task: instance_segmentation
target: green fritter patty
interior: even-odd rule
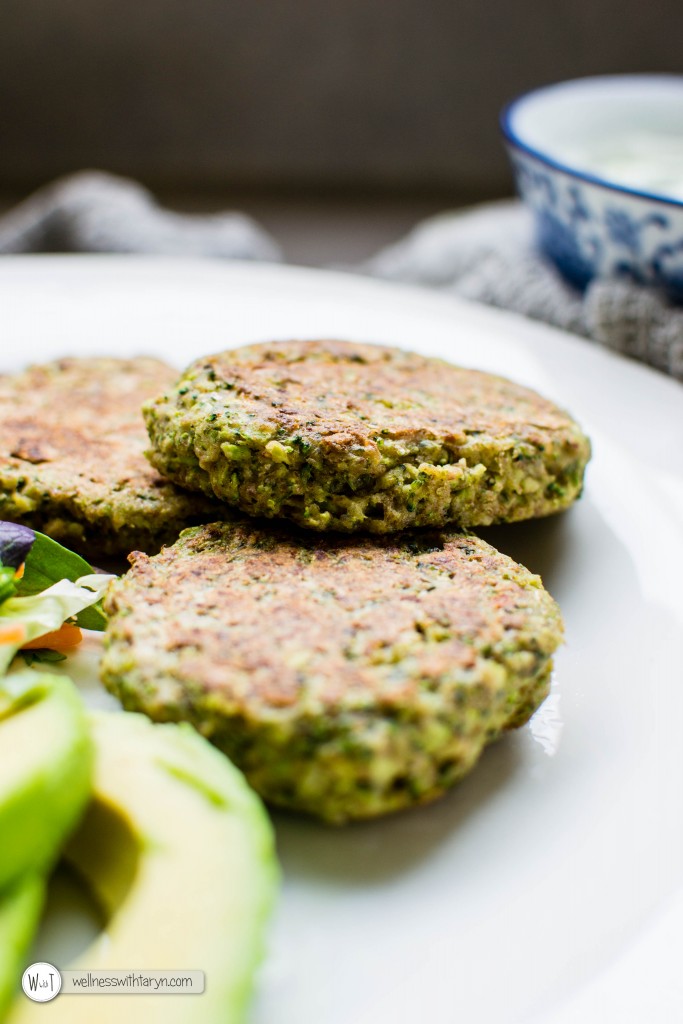
[[[393,348],[338,341],[292,342],[253,345],[203,358],[192,364],[172,389],[143,407],[152,447],[147,456],[161,473],[183,486],[216,497],[252,515],[287,518],[306,528],[385,533],[415,526],[440,526],[451,523],[466,527],[547,515],[564,509],[579,496],[591,446],[570,416],[537,394],[507,380]]]
[[[306,812],[335,823],[379,815],[438,797],[472,768],[484,746],[509,728],[524,724],[547,694],[553,653],[563,637],[560,612],[538,577],[475,536],[429,531],[371,539],[266,530],[248,522],[214,524],[189,530],[155,557],[133,552],[131,571],[113,584],[104,602],[109,618],[102,669],[103,683],[130,710],[141,710],[157,721],[188,720],[242,768],[253,787],[271,803]]]
[[[206,498],[180,490],[157,473],[143,456],[148,441],[140,409],[142,402],[173,382],[177,372],[156,359],[70,358],[31,367],[18,375],[0,375],[0,519],[21,523],[41,531],[86,554],[126,554],[134,548],[157,551],[163,542],[174,540],[185,526],[221,517],[221,505]]]

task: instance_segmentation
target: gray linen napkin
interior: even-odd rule
[[[596,281],[580,296],[534,249],[531,217],[518,200],[497,202],[432,218],[417,226],[408,236],[355,269],[369,275],[450,290],[469,299],[510,310],[574,332],[641,360],[683,381],[683,312],[652,291],[622,281]],[[207,215],[178,214],[160,207],[149,192],[133,181],[98,172],[85,172],[58,181],[35,194],[0,218],[0,253],[53,252],[118,252],[270,260],[282,258],[277,244],[250,219],[238,213]]]
[[[54,252],[139,253],[181,256],[200,256],[238,259],[275,260],[280,258],[280,250],[274,241],[250,219],[239,213],[223,213],[212,215],[179,214],[159,206],[150,193],[136,182],[101,172],[88,171],[60,179],[40,190],[0,218],[0,254]]]
[[[592,282],[582,295],[564,281],[557,272],[535,249],[531,216],[519,200],[506,200],[432,218],[417,226],[406,238],[380,252],[361,268],[364,272],[387,279],[422,284],[450,290],[464,297],[515,312],[582,335],[612,349],[641,360],[683,381],[683,309],[671,306],[659,293],[621,280]]]

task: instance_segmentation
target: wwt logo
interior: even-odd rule
[[[46,1002],[55,998],[61,990],[62,980],[60,973],[53,965],[45,962],[38,962],[29,966],[24,972],[22,978],[22,989],[29,999],[36,1002]]]

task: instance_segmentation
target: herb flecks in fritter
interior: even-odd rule
[[[134,553],[130,572],[111,587],[105,606],[109,616],[102,680],[129,710],[141,710],[158,721],[187,720],[229,755],[259,793],[274,804],[308,812],[333,822],[376,816],[438,797],[474,766],[484,746],[510,727],[522,725],[547,695],[553,653],[563,637],[560,612],[538,577],[475,536],[432,531],[379,538],[333,537],[282,529],[266,531],[251,523],[216,524],[185,531],[177,542],[153,558]]]
[[[169,391],[144,407],[152,447],[147,456],[159,471],[182,486],[214,496],[254,516],[285,517],[308,529],[385,533],[416,526],[436,527],[452,523],[467,527],[543,516],[565,509],[579,496],[591,446],[571,416],[534,392],[499,377],[392,348],[338,341],[264,343],[198,359]]]

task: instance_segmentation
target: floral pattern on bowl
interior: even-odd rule
[[[571,284],[583,290],[594,277],[615,277],[663,289],[674,302],[683,303],[683,204],[641,194],[600,182],[553,165],[516,146],[508,138],[508,149],[519,193],[534,213],[538,245]]]

